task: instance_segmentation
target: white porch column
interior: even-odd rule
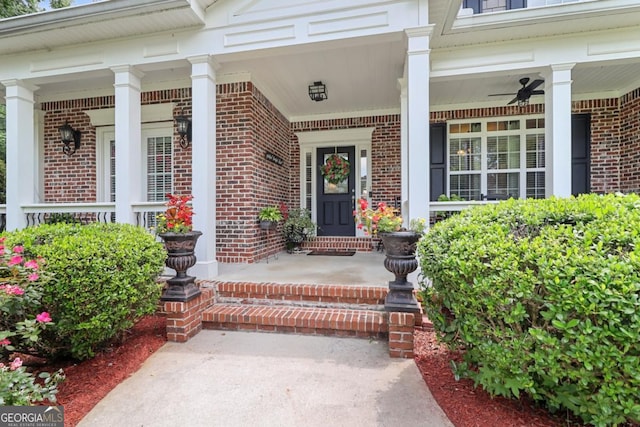
[[[1,82],[6,88],[6,225],[6,230],[22,229],[28,225],[21,205],[34,203],[37,191],[36,174],[36,168],[39,163],[36,157],[36,148],[37,144],[35,128],[34,93],[38,88],[18,80],[6,80]]]
[[[405,227],[408,227],[408,222],[407,220],[409,215],[408,208],[409,208],[408,193],[409,172],[408,165],[409,152],[408,147],[408,132],[407,95],[407,82],[406,78],[398,79],[398,86],[400,90],[400,103],[401,109],[400,116],[401,130],[400,128],[401,146],[401,214],[403,218]]]
[[[135,224],[136,218],[132,208],[132,203],[142,201],[141,168],[142,164],[141,111],[141,79],[143,74],[131,66],[126,65],[111,68],[115,75],[115,142],[116,148],[115,171],[116,178],[115,187],[115,200],[116,222]]]
[[[545,77],[545,119],[546,169],[545,178],[546,186],[545,197],[555,196],[560,197],[569,197],[572,193],[572,174],[571,141],[572,137],[571,128],[571,71],[575,64],[551,65],[551,70]]]
[[[405,30],[408,38],[407,65],[407,133],[408,148],[407,152],[408,166],[408,180],[407,184],[408,212],[407,223],[414,218],[428,218],[429,212],[429,191],[430,187],[429,158],[429,113],[430,109],[429,100],[430,51],[429,47],[430,35],[433,30],[433,25]]]
[[[194,217],[194,229],[203,233],[198,242],[196,248],[197,263],[191,270],[193,275],[201,279],[213,278],[218,275],[218,266],[216,258],[216,86],[214,64],[212,59],[207,55],[189,58],[192,65],[192,182]]]

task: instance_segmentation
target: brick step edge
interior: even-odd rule
[[[281,306],[294,307],[319,308],[336,309],[361,310],[368,311],[384,311],[384,304],[378,304],[374,305],[364,304],[334,303],[310,300],[290,300],[268,299],[244,298],[218,297],[216,303],[216,304],[239,305],[253,305],[277,307]]]
[[[202,317],[204,329],[216,329],[291,333],[311,335],[325,335],[381,339],[386,338],[388,334],[387,313],[361,310],[298,307],[266,306],[217,304],[204,311]]]
[[[388,291],[387,287],[364,286],[334,285],[299,284],[259,283],[243,282],[214,281],[202,284],[206,286],[213,286],[216,291],[216,298],[219,300],[223,298],[244,299],[254,299],[265,300],[269,299],[287,301],[311,301],[329,303],[375,305],[383,305]]]

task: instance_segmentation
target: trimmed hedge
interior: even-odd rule
[[[537,200],[513,200],[469,210],[435,225],[419,244],[418,252],[424,277],[421,286],[426,311],[443,341],[451,347],[464,350],[464,363],[453,367],[457,375],[471,378],[491,394],[517,398],[524,392],[554,410],[566,408],[586,422],[601,426],[640,421],[640,200],[637,195],[587,195],[576,198]]]
[[[44,286],[43,303],[56,322],[55,334],[43,338],[50,340],[49,345],[54,356],[69,355],[80,360],[92,357],[97,349],[130,327],[143,315],[152,313],[156,310],[161,289],[155,280],[162,271],[166,254],[161,244],[152,235],[142,228],[124,224],[91,224],[85,226],[59,223],[28,228],[7,234],[7,245],[23,244],[26,254],[44,257],[47,271],[54,274],[54,278]]]

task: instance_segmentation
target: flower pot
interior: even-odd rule
[[[415,256],[416,248],[420,235],[411,231],[400,231],[402,232],[380,233],[386,255],[384,263],[386,269],[395,275],[395,280],[389,282],[389,292],[385,300],[385,311],[420,313],[420,307],[413,293],[414,288],[412,283],[407,281],[407,275],[416,270],[418,266],[418,262]]]
[[[176,271],[176,275],[166,281],[168,285],[163,292],[160,300],[167,301],[173,301],[186,302],[200,295],[201,292],[194,282],[196,278],[186,275],[187,270],[195,264],[197,260],[194,253],[196,244],[198,239],[203,233],[199,231],[193,231],[185,233],[172,233],[174,232],[160,233],[159,235],[163,240],[167,253],[166,266]]]
[[[277,228],[277,221],[261,220],[259,224],[261,229],[266,230],[273,230]]]

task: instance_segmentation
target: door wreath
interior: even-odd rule
[[[332,184],[338,184],[344,181],[349,176],[350,170],[350,164],[348,160],[337,154],[333,154],[328,157],[324,165],[320,167],[323,178]]]

